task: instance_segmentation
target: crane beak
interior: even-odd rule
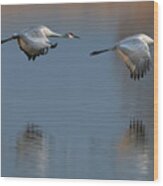
[[[73,36],[75,37],[73,38],[80,39],[80,37],[76,35]]]

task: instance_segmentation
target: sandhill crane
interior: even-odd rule
[[[135,80],[143,77],[146,72],[150,70],[151,62],[151,56],[149,46],[154,43],[153,39],[148,36],[144,34],[136,34],[138,35],[131,36],[124,39],[116,43],[113,47],[106,49],[92,52],[90,55],[96,55],[105,52],[112,51],[116,51],[118,54],[122,59],[130,71],[131,78],[132,78]]]
[[[80,38],[72,33],[67,33],[63,35],[58,33],[54,32],[47,27],[45,26],[34,26],[36,27],[31,27],[27,29],[26,29],[19,33],[15,33],[10,37],[6,39],[1,40],[1,44],[2,44],[14,39],[17,39],[18,44],[21,50],[27,55],[29,61],[30,60],[36,60],[34,59],[38,56],[47,54],[49,48],[55,48],[57,47],[57,43],[53,44],[49,39],[49,37],[68,38],[72,39],[75,38]]]

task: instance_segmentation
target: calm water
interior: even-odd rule
[[[32,25],[43,24],[48,25],[52,29],[59,32],[64,33],[71,31],[82,37],[80,40],[74,40],[58,39],[58,46],[55,50],[51,50],[47,55],[39,58],[34,62],[28,62],[27,58],[19,49],[15,41],[7,43],[2,46],[2,160],[2,176],[33,177],[74,178],[107,179],[128,179],[153,180],[153,69],[141,81],[135,81],[130,78],[128,70],[120,59],[113,53],[108,53],[95,57],[90,57],[89,54],[92,50],[110,47],[115,42],[127,36],[134,34],[143,32],[153,37],[153,3],[119,3],[117,4],[109,3],[107,4],[86,4],[15,6],[2,6],[2,39],[15,32]],[[26,133],[27,123],[33,123],[39,126],[40,136],[30,138]],[[153,55],[153,47],[151,51]],[[31,135],[35,135],[34,131]]]

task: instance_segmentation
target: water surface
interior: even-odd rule
[[[127,36],[139,33],[145,33],[153,37],[153,2],[147,2],[145,3],[112,3],[90,4],[39,5],[13,6],[2,6],[2,39],[17,31],[33,25],[43,24],[58,32],[65,33],[70,31],[80,36],[81,40],[75,40],[57,39],[58,46],[55,50],[51,50],[48,55],[37,58],[35,62],[29,62],[26,57],[19,49],[15,41],[7,43],[2,46],[2,157],[2,176],[31,177],[74,178],[105,179],[126,179],[149,180],[153,179],[153,76],[153,69],[144,78],[139,81],[135,81],[131,79],[128,70],[120,59],[113,53],[108,53],[95,57],[90,57],[89,54],[93,50],[110,47],[114,43]],[[42,138],[36,138],[28,139],[28,136],[24,136],[27,127],[27,123],[33,123],[39,126],[43,134]],[[153,47],[151,50],[153,56]]]

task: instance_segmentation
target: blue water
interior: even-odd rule
[[[133,34],[145,32],[153,38],[153,3],[149,2],[138,5],[138,3],[114,4],[87,4],[8,6],[2,6],[2,39],[15,32],[32,25],[43,24],[58,32],[65,33],[70,31],[80,36],[80,40],[70,40],[62,39],[52,40],[58,42],[58,47],[50,52],[45,56],[37,58],[35,62],[29,62],[24,54],[19,49],[15,41],[4,44],[1,49],[2,57],[2,176],[23,177],[79,178],[100,179],[122,179],[153,180],[153,125],[154,121],[153,98],[153,68],[141,81],[135,81],[130,78],[129,72],[122,61],[117,57],[115,53],[108,53],[94,57],[90,57],[89,53],[94,50],[109,47],[116,42],[125,37]],[[33,123],[38,125],[43,134],[43,137],[28,139],[24,134],[28,123]],[[142,121],[144,130],[131,129],[135,120]],[[153,47],[151,51],[153,56]]]

